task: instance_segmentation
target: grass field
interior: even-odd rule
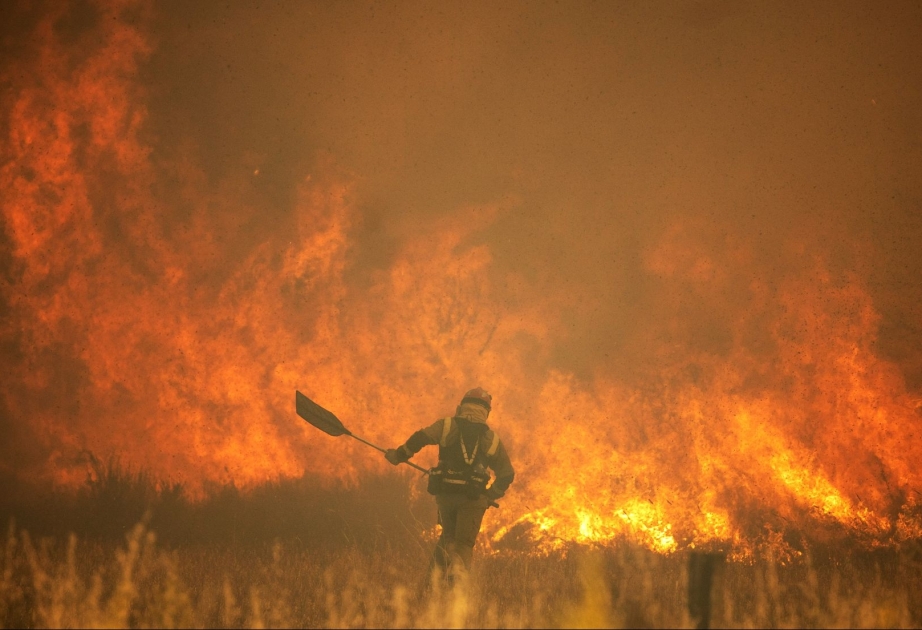
[[[0,589],[0,624],[6,627],[267,627],[290,626],[331,627],[612,627],[692,626],[686,607],[687,555],[681,552],[665,556],[625,543],[606,548],[570,547],[542,557],[525,548],[497,551],[481,546],[469,582],[447,591],[427,576],[435,513],[427,497],[411,497],[404,479],[395,476],[349,490],[326,488],[306,480],[269,484],[244,494],[231,488],[215,489],[208,499],[190,503],[178,487],[157,490],[151,480],[110,467],[79,493],[21,497],[3,506],[9,525],[3,550]],[[809,549],[800,561],[782,565],[763,560],[752,564],[724,563],[717,571],[713,599],[713,627],[918,627],[922,622],[922,545],[880,551]]]

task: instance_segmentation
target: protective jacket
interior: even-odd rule
[[[430,476],[430,492],[437,494],[466,493],[472,496],[484,494],[494,500],[503,496],[514,478],[514,470],[507,452],[498,434],[486,425],[487,411],[479,405],[467,403],[460,406],[456,415],[439,419],[431,425],[414,433],[401,448],[410,457],[427,445],[439,445],[439,464]],[[486,468],[493,469],[495,478],[490,488],[486,487],[489,477]]]

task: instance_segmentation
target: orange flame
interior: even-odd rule
[[[361,222],[348,177],[330,177],[323,168],[300,183],[293,225],[286,224],[241,256],[233,242],[236,226],[259,215],[226,190],[209,190],[201,173],[188,163],[162,165],[155,143],[145,139],[146,103],[136,73],[150,49],[142,30],[122,18],[124,7],[107,7],[90,55],[67,50],[54,34],[55,14],[38,25],[36,56],[6,71],[17,92],[3,112],[2,220],[11,262],[2,282],[7,310],[1,339],[16,351],[8,358],[2,410],[46,456],[13,464],[25,475],[74,485],[84,478],[83,453],[115,453],[136,465],[201,488],[214,481],[251,485],[268,479],[309,474],[353,483],[386,467],[372,451],[316,433],[293,416],[293,391],[299,387],[373,442],[396,445],[415,429],[452,409],[462,391],[477,384],[491,389],[497,402],[491,421],[509,443],[518,478],[501,511],[490,513],[487,526],[494,546],[522,532],[545,551],[571,542],[600,543],[626,538],[666,554],[682,547],[717,545],[743,558],[768,548],[790,554],[780,531],[857,537],[874,546],[920,537],[918,403],[907,391],[898,369],[874,352],[879,317],[861,279],[831,274],[818,253],[774,286],[753,279],[726,353],[709,353],[673,343],[686,325],[678,314],[646,340],[653,367],[634,383],[599,374],[591,383],[553,367],[550,350],[566,333],[557,311],[567,293],[537,296],[519,276],[496,279],[490,248],[474,241],[512,201],[461,210],[402,243],[392,265],[360,283],[349,281],[353,228]],[[745,244],[729,247],[723,259],[700,250],[678,225],[647,251],[644,270],[651,283],[685,287],[705,303],[720,299],[735,268],[749,264]],[[660,307],[667,314],[676,308],[667,289]],[[180,183],[164,194],[166,170]]]

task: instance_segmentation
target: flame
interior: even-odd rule
[[[727,352],[716,354],[678,343],[685,326],[672,290],[664,290],[660,310],[677,314],[660,329],[644,329],[651,362],[634,382],[600,373],[588,380],[554,367],[551,350],[567,335],[559,308],[570,300],[564,288],[539,295],[524,277],[496,275],[491,249],[477,240],[516,199],[456,210],[400,243],[392,264],[359,283],[349,279],[361,212],[352,198],[352,178],[325,162],[300,182],[292,219],[241,250],[239,226],[258,218],[262,209],[239,202],[239,186],[211,186],[191,157],[163,166],[164,152],[145,135],[148,115],[138,69],[152,50],[141,22],[125,19],[126,6],[106,4],[91,53],[70,51],[54,33],[58,13],[46,16],[37,28],[35,57],[5,70],[17,91],[3,112],[2,223],[11,261],[2,281],[6,310],[1,339],[15,350],[8,359],[2,409],[46,455],[15,464],[20,474],[70,485],[83,481],[85,452],[111,453],[200,492],[211,483],[257,484],[271,478],[307,475],[352,483],[387,470],[374,452],[312,431],[293,416],[293,391],[300,388],[370,440],[392,445],[453,408],[461,391],[479,383],[498,401],[490,421],[504,437],[517,465],[517,481],[500,511],[490,511],[486,527],[494,548],[521,537],[539,551],[628,539],[666,554],[685,547],[721,546],[743,559],[766,549],[791,557],[785,531],[860,538],[875,546],[920,537],[918,403],[908,391],[896,366],[875,353],[879,316],[861,277],[830,272],[820,252],[802,255],[803,265],[771,286],[752,279]],[[722,256],[703,250],[681,225],[674,225],[648,251],[643,267],[651,283],[684,287],[704,303],[720,303],[734,281],[734,270],[754,264],[744,243],[729,246]]]

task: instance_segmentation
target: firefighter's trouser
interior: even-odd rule
[[[434,553],[433,562],[446,576],[466,571],[470,568],[474,547],[489,500],[484,496],[473,499],[464,494],[441,494],[436,497],[442,531]]]

